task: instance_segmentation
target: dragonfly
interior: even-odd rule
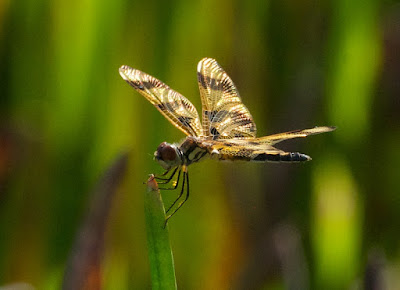
[[[336,127],[330,126],[322,126],[309,129],[297,130],[261,137],[256,137],[256,125],[247,107],[243,104],[238,91],[232,80],[214,58],[203,58],[197,65],[197,77],[202,106],[202,123],[194,105],[185,97],[154,77],[141,71],[125,65],[120,67],[119,72],[123,79],[157,108],[164,117],[177,128],[187,135],[183,142],[172,144],[163,141],[154,153],[154,158],[166,172],[156,177],[159,184],[167,184],[171,186],[163,189],[177,189],[180,185],[180,192],[175,200],[166,211],[167,215],[166,222],[176,213],[189,198],[189,182],[188,165],[207,159],[236,161],[240,160],[254,162],[300,162],[312,160],[308,155],[297,152],[285,152],[273,146],[278,143],[286,140],[333,131]]]

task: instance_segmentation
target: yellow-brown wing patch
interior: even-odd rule
[[[260,144],[264,144],[273,145],[280,142],[291,139],[295,138],[306,137],[310,135],[313,135],[332,131],[336,129],[336,127],[328,126],[323,126],[319,127],[315,127],[310,129],[297,130],[266,136],[258,138],[257,139]]]
[[[202,104],[202,115],[203,135],[206,137],[212,137],[212,139],[226,139],[238,137],[256,137],[256,126],[249,111],[242,102],[238,92],[232,80],[214,59],[208,58],[204,58],[199,62],[197,70],[198,82]]]
[[[192,136],[200,136],[202,131],[198,114],[196,109],[190,101],[180,94],[159,80],[139,70],[131,68],[131,67],[124,65],[119,70],[121,77],[141,94],[157,108],[170,122],[187,135]]]

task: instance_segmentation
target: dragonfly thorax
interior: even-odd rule
[[[182,154],[179,148],[176,146],[172,144],[166,143],[168,142],[162,142],[158,147],[154,154],[155,159],[164,169],[168,170],[179,165],[182,165]]]

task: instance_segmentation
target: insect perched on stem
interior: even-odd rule
[[[189,100],[157,79],[143,72],[125,65],[119,69],[120,74],[124,80],[132,86],[157,108],[170,122],[187,135],[186,139],[179,145],[170,144],[165,142],[161,143],[154,154],[155,160],[167,171],[155,178],[162,184],[171,184],[172,186],[164,189],[176,189],[181,182],[181,189],[177,198],[167,210],[166,222],[189,198],[189,183],[188,166],[194,163],[207,158],[219,160],[240,160],[256,162],[299,162],[311,160],[310,156],[296,152],[286,152],[272,146],[285,140],[332,131],[336,128],[325,126],[287,132],[256,138],[256,126],[249,111],[242,102],[238,92],[232,80],[214,59],[204,58],[199,63],[197,69],[198,82],[202,104],[202,124],[195,107]]]

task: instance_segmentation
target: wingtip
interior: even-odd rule
[[[128,76],[130,75],[133,70],[132,68],[126,65],[122,65],[119,69],[119,73],[120,75],[124,80],[128,80]]]
[[[315,127],[310,130],[314,131],[314,134],[318,134],[322,133],[329,132],[336,130],[338,128],[335,126],[317,126]],[[307,136],[309,135],[308,133]],[[312,133],[311,135],[313,135]]]
[[[197,67],[197,71],[200,72],[202,67],[205,66],[209,66],[218,62],[213,58],[207,57],[202,58],[199,62]]]
[[[131,69],[130,67],[126,65],[122,65],[119,69],[120,74],[121,72],[125,72]]]

